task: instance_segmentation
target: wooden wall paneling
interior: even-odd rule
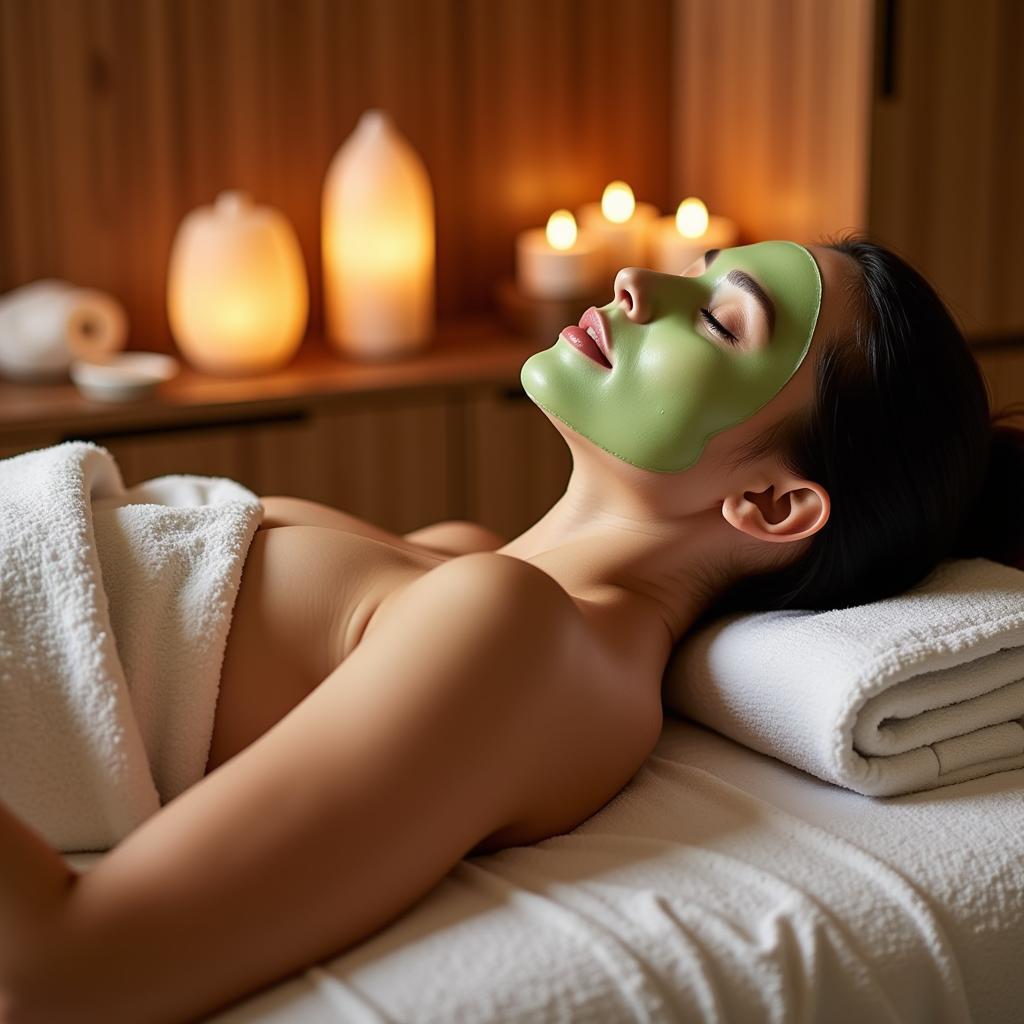
[[[468,485],[470,496],[470,517],[508,538],[516,537],[541,517],[565,491],[572,465],[571,455],[565,441],[543,413],[521,391],[487,391],[472,401],[466,438]]]
[[[0,0],[0,144],[3,192],[0,203],[0,292],[45,276],[60,276],[109,291],[125,302],[132,325],[132,348],[171,349],[164,303],[167,259],[175,230],[186,212],[233,186],[281,209],[296,227],[312,283],[310,334],[322,332],[319,235],[321,188],[328,162],[368,106],[387,108],[426,161],[435,189],[438,249],[438,310],[441,317],[492,307],[495,280],[512,269],[514,234],[542,221],[554,206],[592,200],[613,176],[629,179],[640,197],[665,205],[671,200],[668,171],[672,0],[649,0],[624,8],[613,0],[507,0],[468,3],[455,0],[196,0]]]
[[[434,195],[437,249],[437,312],[442,318],[472,307],[467,295],[458,236],[469,229],[475,236],[488,230],[488,224],[468,221],[462,201],[467,180],[460,117],[461,66],[465,56],[459,51],[458,22],[462,15],[462,5],[452,0],[388,0],[387,4],[370,1],[366,4],[370,46],[358,73],[367,75],[363,99],[349,111],[349,122],[353,128],[359,114],[368,107],[380,106],[389,111],[424,160],[431,178]],[[359,38],[344,40],[344,60],[358,60]]]
[[[989,245],[983,273],[987,289],[984,294],[987,329],[1024,335],[1024,296],[1020,284],[1024,271],[1024,175],[1024,69],[1021,58],[1024,47],[1024,4],[1003,0],[998,9],[996,75],[994,87],[994,136],[991,178],[978,190],[986,205]]]
[[[44,434],[29,434],[22,437],[12,436],[6,437],[0,445],[0,459],[8,458],[57,443],[59,439],[55,436]]]
[[[0,5],[0,146],[4,147],[0,161],[0,225],[8,224],[12,219],[9,207],[10,199],[14,193],[17,170],[12,166],[18,154],[24,157],[24,151],[14,155],[8,153],[7,148],[13,131],[9,123],[10,117],[7,106],[13,106],[14,95],[12,88],[14,77],[8,55],[12,45],[9,41],[12,37],[10,24],[11,10],[7,5]],[[10,229],[6,232],[0,227],[0,282],[13,280],[13,264],[15,260],[16,233]]]
[[[448,399],[443,396],[394,403],[355,403],[342,410],[331,410],[320,413],[318,469],[327,503],[400,534],[443,519],[461,517],[462,509],[452,501],[461,486],[461,468],[452,458],[451,432],[456,424]]]
[[[699,195],[716,211],[735,218],[747,239],[786,238],[808,241],[845,229],[863,227],[866,221],[864,178],[868,159],[873,8],[871,0],[846,0],[842,3],[821,3],[816,0],[717,0],[674,0],[674,61],[673,100],[676,106],[673,157],[673,195]]]
[[[107,73],[99,55],[90,50],[98,6],[77,0],[65,4],[58,0],[41,0],[36,9],[47,34],[46,59],[38,67],[39,87],[46,103],[44,122],[47,134],[45,159],[35,168],[45,182],[53,212],[52,243],[60,248],[58,258],[64,277],[77,283],[85,272],[95,280],[110,281],[114,270],[114,241],[110,232],[115,198],[110,177],[110,166],[103,153],[110,122],[103,107]]]
[[[203,424],[135,432],[76,431],[63,436],[36,434],[8,438],[0,448],[0,459],[71,438],[89,440],[108,448],[119,464],[126,486],[169,473],[226,477],[238,481],[258,495],[284,494],[327,503],[398,532],[408,532],[428,523],[466,516],[462,393],[439,391],[425,395],[364,396],[340,406],[278,413],[263,420]]]
[[[253,422],[179,428],[138,433],[76,435],[107,447],[117,460],[127,486],[157,476],[180,473],[227,477],[238,481],[259,495],[284,494],[324,502],[398,532],[407,532],[434,521],[463,517],[460,448],[452,431],[459,429],[449,398],[442,393],[434,397],[358,400],[344,407]]]
[[[342,4],[332,0],[306,0],[300,4],[261,0],[263,20],[248,40],[237,43],[239,65],[249,62],[249,82],[259,76],[264,104],[258,115],[266,154],[259,170],[248,161],[238,161],[251,174],[262,174],[263,192],[290,215],[302,245],[311,285],[310,334],[323,332],[320,243],[321,192],[328,165],[364,110],[374,106],[387,110],[424,160],[434,186],[438,247],[438,312],[449,316],[457,302],[452,244],[457,227],[458,198],[454,98],[456,92],[451,3],[446,0],[362,0]],[[247,82],[239,81],[233,89],[239,103],[250,103]],[[257,129],[242,125],[235,131],[240,144]],[[241,0],[240,17],[249,5]]]
[[[970,334],[989,334],[1024,330],[1024,294],[1018,285],[1024,261],[1024,201],[1019,183],[1024,175],[1024,67],[1019,59],[1024,32],[1024,6],[1016,0],[981,0],[967,5],[954,0],[906,0],[896,7],[895,89],[892,95],[878,95],[874,104],[869,221],[872,234],[914,263],[942,295]]]
[[[0,54],[0,106],[4,136],[0,140],[0,161],[3,165],[3,191],[0,195],[0,246],[4,251],[3,267],[7,275],[0,291],[45,274],[38,268],[49,267],[53,273],[61,263],[55,246],[54,213],[48,178],[52,164],[49,153],[49,124],[53,117],[52,100],[46,93],[43,70],[47,65],[47,43],[43,5],[5,0],[0,8],[3,50]]]
[[[144,480],[169,474],[192,474],[229,477],[249,486],[243,470],[244,464],[245,432],[237,427],[183,429],[136,435],[97,435],[86,438],[107,448],[115,458],[121,470],[125,485],[129,487]]]
[[[166,275],[171,246],[182,213],[182,195],[178,73],[177,53],[173,50],[169,8],[159,0],[146,0],[133,6],[130,19],[116,21],[123,28],[116,51],[123,61],[125,51],[136,54],[132,77],[121,89],[133,93],[135,160],[126,170],[134,186],[129,194],[134,198],[126,225],[131,235],[132,270],[122,270],[123,277],[130,275],[136,298],[130,307],[133,319],[130,346],[144,349],[168,351],[173,350],[166,313]]]
[[[260,495],[287,495],[330,504],[334,496],[331,481],[325,470],[322,452],[330,443],[329,431],[324,429],[324,423],[313,413],[304,411],[292,417],[285,416],[245,431],[245,442],[242,454],[243,464],[239,468],[248,486]]]
[[[349,68],[344,68],[336,38],[327,33],[324,2],[300,4],[266,4],[266,20],[260,50],[264,59],[252,67],[253,77],[264,77],[266,106],[254,112],[256,120],[267,119],[263,139],[267,152],[266,195],[287,212],[301,244],[310,287],[310,315],[307,331],[317,335],[323,334],[320,244],[320,199],[325,169],[343,132],[328,121],[326,99],[344,88],[350,96]],[[235,135],[241,144],[260,129],[238,126]],[[244,102],[245,86],[237,87],[237,102]],[[251,63],[256,40],[246,50]]]
[[[995,411],[1012,404],[1024,402],[1024,348],[1014,345],[1005,345],[977,351],[976,357],[988,386],[991,408]]]
[[[521,0],[513,2],[467,4],[461,29],[464,48],[465,187],[462,198],[470,223],[480,226],[467,240],[462,268],[477,309],[490,304],[496,280],[513,272],[515,235],[524,227],[542,225],[555,207],[576,208],[584,202],[598,199],[604,186],[615,177],[628,180],[639,198],[664,206],[669,200],[668,133],[671,4],[657,0],[625,5],[609,0]]]

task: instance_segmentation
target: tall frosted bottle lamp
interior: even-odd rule
[[[329,165],[323,192],[322,233],[326,327],[331,343],[345,356],[369,360],[399,357],[425,347],[434,333],[435,307],[435,235],[434,204],[430,182],[423,161],[383,110],[366,110]]]

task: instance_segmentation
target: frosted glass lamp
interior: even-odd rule
[[[424,163],[383,110],[367,110],[333,159],[325,177],[322,208],[322,240],[326,329],[331,342],[341,353],[357,359],[375,360],[401,356],[423,348],[434,334],[435,302],[435,225],[432,189]]]
[[[187,360],[200,371],[222,375],[251,375],[277,370],[293,358],[301,342],[307,322],[309,304],[308,281],[298,239],[289,221],[275,208],[255,205],[247,194],[236,190],[219,193],[214,204],[191,211],[180,225],[171,250],[167,295],[169,320],[176,343]]]

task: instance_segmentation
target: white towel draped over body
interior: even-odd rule
[[[126,490],[115,460],[107,450],[86,442],[70,442],[0,461],[0,799],[62,851],[108,849],[160,807],[204,776],[226,641],[245,556],[263,512],[256,495],[231,480],[193,476],[164,476]]]
[[[982,559],[944,561],[921,585],[903,594],[862,606],[824,612],[776,611],[727,615],[708,624],[678,645],[666,669],[663,694],[667,706],[749,747],[864,795],[888,796],[933,788],[1024,765],[1024,571]]]

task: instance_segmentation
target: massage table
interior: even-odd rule
[[[354,1022],[622,1022],[965,1022],[1003,1024],[1024,1020],[1024,768],[908,796],[875,799],[838,788],[670,714],[655,750],[621,794],[573,832],[533,845],[465,859],[403,917],[336,958],[326,960],[209,1018],[219,1024]],[[85,868],[101,855],[69,855],[71,863]]]
[[[655,750],[620,795],[572,832],[528,847],[463,859],[418,905],[359,945],[214,1015],[219,1024],[262,1022],[653,1021],[1024,1022],[1024,704],[1024,573],[979,560],[950,564],[914,593],[819,618],[788,610],[713,624],[682,647],[665,678],[682,682],[675,702],[693,700],[686,718],[670,714]],[[126,490],[110,452],[83,441],[0,460],[4,571],[11,584],[3,608],[5,699],[0,725],[2,798],[61,850],[106,850],[203,775],[230,608],[260,508],[257,497],[232,481],[184,476],[161,477]],[[910,727],[916,751],[868,761],[855,752],[864,696],[881,687],[886,698],[864,740],[890,745],[887,722]],[[909,796],[874,797],[855,792],[860,785],[899,786]],[[103,854],[69,856],[75,867],[89,867]],[[788,758],[786,763],[754,750],[760,743]],[[922,720],[905,717],[926,696]],[[719,733],[692,723],[703,714]]]

